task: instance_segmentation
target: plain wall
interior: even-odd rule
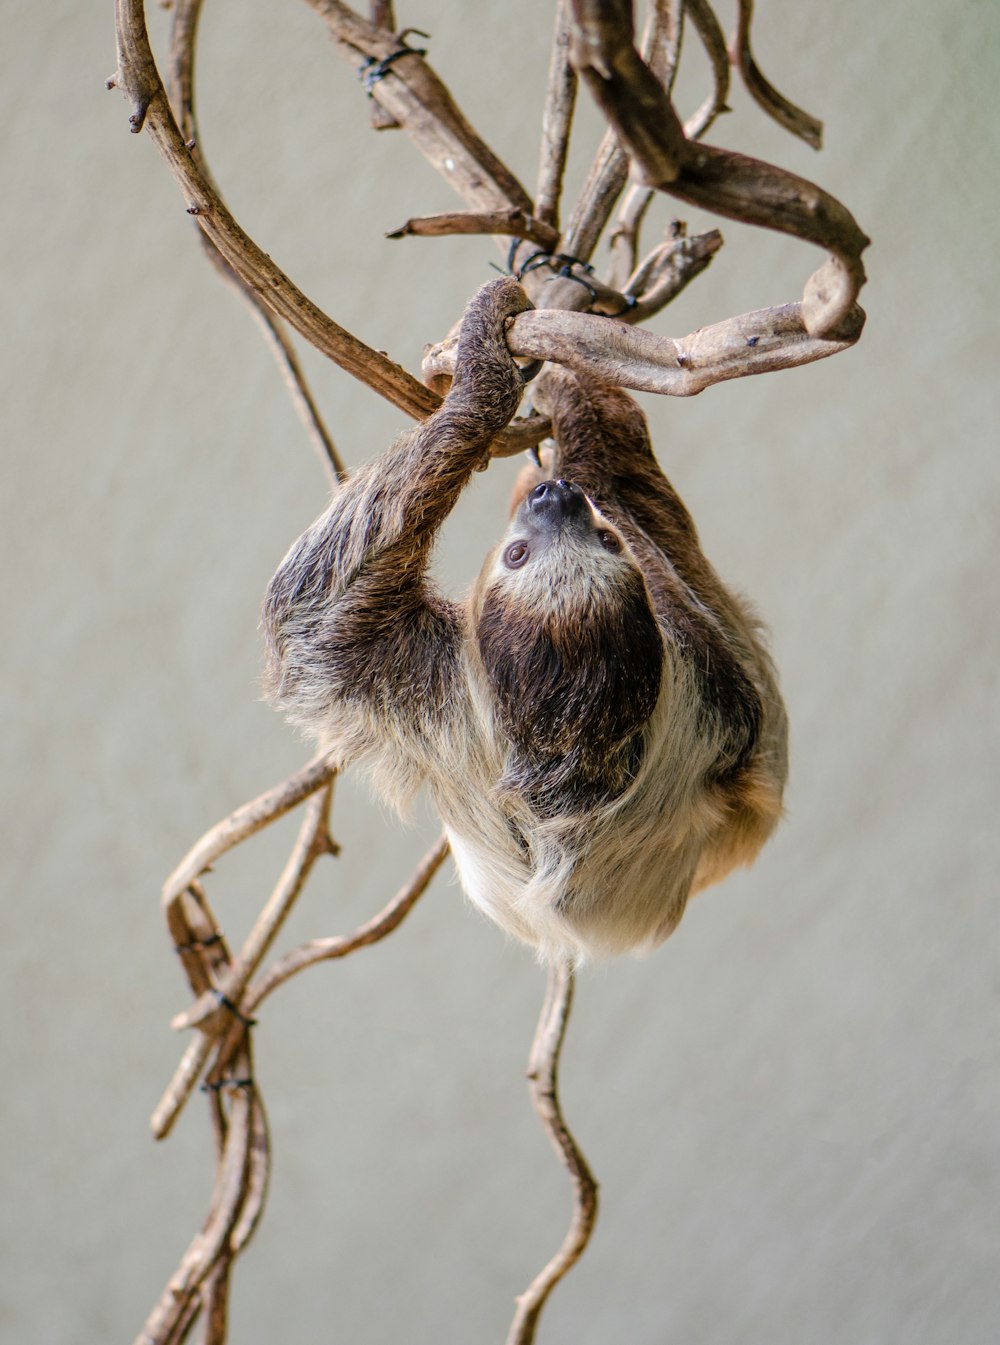
[[[539,1342],[992,1345],[1000,1336],[997,1020],[997,514],[1000,501],[996,419],[997,7],[769,1],[758,6],[755,52],[772,81],[825,120],[827,148],[818,156],[766,121],[739,87],[711,138],[810,175],[845,201],[870,235],[867,333],[853,352],[797,371],[726,384],[688,401],[644,398],[658,449],[721,573],[754,598],[768,622],[793,728],[788,817],[754,869],[697,899],[664,949],[583,975],[563,1068],[564,1105],[603,1188],[593,1247],[545,1311]],[[4,728],[0,1335],[21,1345],[130,1341],[197,1226],[209,1193],[211,1137],[199,1097],[164,1147],[150,1140],[146,1121],[185,1044],[166,1025],[187,1000],[157,905],[161,880],[208,825],[297,767],[309,751],[259,699],[258,602],[282,551],[325,502],[326,484],[252,321],[205,264],[183,201],[148,137],[130,137],[125,102],[101,86],[115,65],[111,2],[9,7],[0,62],[4,163]],[[501,1341],[518,1293],[564,1235],[569,1189],[531,1110],[521,1075],[544,982],[531,957],[470,912],[449,875],[381,947],[307,974],[266,1004],[257,1033],[257,1071],[274,1132],[274,1182],[261,1230],[234,1274],[233,1341]],[[383,240],[404,218],[455,204],[403,135],[369,131],[364,94],[306,5],[208,6],[199,67],[203,146],[232,208],[265,250],[335,319],[414,370],[424,343],[442,337],[497,257],[488,240]],[[430,58],[475,123],[532,191],[550,22],[526,2],[475,6],[400,4],[399,21],[431,32]],[[381,906],[437,832],[427,815],[406,830],[350,779],[338,786],[334,828],[344,853],[317,873],[281,943],[349,929]],[[711,270],[652,325],[675,336],[746,309],[794,299],[821,254],[793,241],[722,221],[726,244]],[[350,464],[377,454],[405,420],[349,377],[306,351],[318,399]],[[443,545],[441,572],[460,590],[498,529],[516,465],[503,462],[475,481]],[[221,864],[208,889],[234,939],[244,932],[281,866],[293,823]],[[572,181],[588,162],[597,127],[585,93]],[[705,65],[692,49],[681,107],[700,100]],[[160,51],[168,20],[150,6]]]

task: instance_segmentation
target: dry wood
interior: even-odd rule
[[[865,314],[857,307],[836,338],[822,340],[808,334],[800,303],[750,312],[701,329],[683,339],[674,339],[630,326],[627,322],[552,309],[534,310],[518,315],[508,329],[508,345],[515,356],[533,360],[553,360],[590,379],[636,390],[683,397],[692,396],[721,381],[788,368],[829,357],[852,345],[861,334]],[[455,342],[432,347],[425,359],[425,369],[438,375],[454,372]]]
[[[370,0],[370,21],[374,27],[391,34],[396,32],[394,9],[392,0]],[[369,118],[371,127],[376,130],[398,129],[399,123],[373,98],[369,105]]]
[[[845,320],[849,321],[865,277],[860,255],[869,242],[845,206],[816,185],[785,170],[738,153],[688,141],[668,96],[633,44],[632,14],[629,0],[572,0],[575,23],[570,57],[647,183],[690,203],[740,221],[778,230],[830,250],[830,259],[809,280],[803,298],[803,319],[810,334],[819,338],[836,336]]]
[[[427,60],[397,29],[391,0],[370,0],[368,20],[338,0],[309,0],[355,73],[374,129],[400,128],[460,197],[465,210],[411,219],[389,237],[491,233],[537,305],[508,324],[507,345],[520,360],[555,360],[589,378],[674,396],[689,396],[722,381],[805,363],[844,350],[859,338],[865,317],[855,301],[865,276],[859,258],[868,241],[846,208],[820,188],[782,169],[698,141],[726,106],[730,62],[767,114],[818,148],[821,125],[778,93],[759,72],[750,50],[751,0],[741,0],[728,52],[710,0],[651,0],[644,34],[636,49],[630,0],[557,0],[534,206],[518,179],[470,125]],[[328,827],[335,771],[321,754],[282,784],[244,805],[204,835],[172,873],[162,893],[167,926],[194,1000],[173,1022],[194,1035],[151,1121],[155,1135],[165,1136],[200,1080],[207,1094],[216,1148],[216,1176],[207,1214],[138,1339],[148,1345],[180,1345],[200,1317],[206,1343],[226,1340],[231,1268],[259,1222],[268,1186],[271,1142],[252,1055],[252,1015],[270,994],[298,972],[373,944],[400,926],[449,852],[442,836],[385,908],[351,934],[311,940],[264,967],[264,960],[321,855],[336,852]],[[132,131],[148,130],[178,184],[213,266],[246,299],[274,352],[294,403],[332,476],[343,479],[344,468],[300,368],[286,324],[337,364],[415,419],[432,414],[455,369],[455,336],[430,347],[422,371],[428,386],[336,324],[291,282],[233,218],[208,168],[196,124],[193,77],[201,0],[175,0],[165,89],[149,46],[142,0],[116,0],[118,67],[110,82],[127,97]],[[827,249],[831,256],[807,284],[803,301],[732,317],[677,340],[638,329],[707,266],[723,242],[716,229],[689,239],[677,220],[640,263],[639,231],[655,189],[733,219],[782,232]],[[596,1184],[560,1113],[557,1068],[574,986],[566,968],[552,972],[528,1070],[535,1107],[574,1185],[574,1213],[563,1247],[520,1297],[508,1345],[529,1345],[550,1290],[583,1253],[596,1215]],[[274,889],[235,957],[219,926],[201,879],[224,854],[302,803],[305,809],[296,842]],[[609,122],[582,190],[561,225],[563,184],[577,85],[582,75]],[[671,101],[687,14],[709,58],[713,87],[684,125]],[[515,421],[492,446],[496,457],[535,446],[552,428],[544,416]],[[600,275],[591,259],[623,191],[607,268]]]
[[[546,95],[542,125],[542,137],[535,208],[538,218],[558,230],[559,208],[577,90],[577,75],[568,58],[569,38],[569,0],[557,0]]]
[[[588,1244],[597,1216],[598,1188],[584,1156],[563,1117],[558,1095],[558,1066],[573,998],[574,973],[564,965],[550,969],[545,997],[529,1059],[528,1076],[533,1104],[558,1157],[566,1168],[573,1186],[574,1206],[569,1228],[560,1248],[517,1300],[517,1309],[507,1337],[507,1345],[532,1345],[540,1314],[552,1290],[579,1259]]]
[[[409,236],[438,237],[452,235],[484,235],[489,234],[522,238],[549,250],[554,250],[558,243],[558,231],[549,224],[519,209],[488,212],[455,212],[408,219],[402,226],[385,234],[388,239],[398,239]]]
[[[418,419],[431,414],[439,404],[439,398],[396,364],[359,340],[323,313],[240,227],[201,168],[178,127],[154,61],[147,34],[142,0],[116,0],[118,69],[107,83],[122,90],[131,108],[129,120],[133,133],[146,128],[166,161],[186,200],[188,213],[193,216],[234,271],[277,315],[283,317],[333,362],[359,378],[399,408]]]
[[[753,0],[739,0],[737,25],[730,47],[730,59],[740,72],[746,87],[754,99],[774,120],[817,150],[821,149],[823,128],[821,122],[789,101],[768,82],[755,63],[750,49],[750,32],[753,10]]]
[[[699,139],[711,126],[720,113],[727,110],[726,104],[729,88],[729,55],[721,26],[713,10],[706,0],[685,0],[685,10],[689,15],[706,51],[712,68],[713,88],[701,106],[684,125],[684,135],[690,141]]]

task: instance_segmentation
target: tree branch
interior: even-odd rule
[[[558,230],[560,200],[577,90],[577,74],[568,58],[569,38],[569,0],[557,0],[555,20],[542,125],[542,135],[535,209],[538,218]]]
[[[531,1345],[541,1312],[552,1290],[580,1258],[588,1244],[597,1216],[598,1188],[583,1154],[564,1120],[558,1096],[558,1066],[573,997],[574,975],[570,967],[562,965],[550,968],[546,995],[529,1058],[528,1078],[534,1107],[558,1156],[568,1172],[573,1186],[574,1208],[569,1229],[558,1251],[517,1300],[517,1309],[508,1334],[506,1345]]]
[[[630,0],[572,0],[575,22],[571,59],[648,183],[679,198],[734,219],[783,232],[828,249],[832,256],[811,278],[803,295],[802,314],[809,334],[820,339],[831,335],[849,318],[865,276],[860,256],[869,241],[845,207],[816,185],[772,165],[729,151],[688,141],[667,94],[634,47]]]
[[[750,47],[750,32],[753,10],[753,0],[739,0],[737,26],[729,48],[730,59],[740,72],[746,87],[759,106],[778,123],[817,150],[822,148],[822,122],[796,106],[777,91],[765,78],[754,61]]]
[[[436,168],[472,211],[485,212],[519,209],[531,215],[533,203],[520,182],[476,133],[454,103],[448,90],[421,55],[415,52],[385,68],[385,76],[367,84],[368,94],[394,118],[428,161]],[[397,39],[378,30],[339,0],[306,0],[307,4],[325,20],[344,58],[357,69],[359,61],[383,61],[401,48]]]
[[[508,329],[507,344],[517,358],[554,361],[586,377],[606,384],[672,396],[692,396],[719,382],[794,367],[828,357],[855,344],[865,323],[863,311],[856,307],[837,334],[823,340],[809,335],[800,303],[754,311],[701,329],[681,340],[665,337],[610,318],[551,309],[539,309],[519,314]],[[424,368],[438,375],[454,372],[454,348],[447,343],[429,349]]]
[[[452,235],[498,235],[522,238],[549,250],[554,250],[558,243],[558,231],[549,224],[536,217],[518,209],[481,213],[455,212],[408,219],[403,225],[385,235],[386,239],[399,239],[409,236],[438,237]]]
[[[400,367],[338,325],[309,300],[238,225],[186,143],[173,116],[148,41],[142,0],[116,0],[118,67],[108,86],[120,88],[131,106],[129,121],[134,134],[146,127],[168,165],[185,198],[187,209],[240,278],[272,312],[282,317],[331,360],[414,418],[425,418],[439,406],[440,399]]]

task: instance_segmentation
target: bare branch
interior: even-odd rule
[[[320,962],[337,959],[378,942],[396,929],[424,893],[449,852],[448,841],[443,835],[420,862],[409,880],[381,912],[350,935],[311,940],[279,958],[251,989],[244,1002],[244,1010],[248,1013],[255,1012],[262,1001],[280,985],[301,971]]]
[[[149,46],[141,0],[116,0],[118,51],[118,70],[110,83],[121,89],[131,106],[130,125],[137,134],[145,125],[186,198],[187,208],[236,273],[274,314],[281,316],[329,358],[411,416],[421,419],[435,411],[440,399],[400,367],[338,325],[309,300],[238,225],[186,143],[173,116]]]
[[[272,789],[243,805],[212,828],[191,849],[164,884],[163,905],[167,910],[198,876],[230,849],[288,812],[332,780],[335,771],[326,754],[321,752],[299,771]]]
[[[535,1109],[558,1156],[567,1169],[573,1186],[574,1208],[570,1226],[560,1249],[517,1300],[517,1309],[507,1337],[507,1345],[531,1345],[541,1312],[551,1291],[573,1266],[586,1249],[597,1215],[598,1189],[585,1158],[564,1120],[558,1096],[558,1065],[573,997],[574,973],[567,965],[550,968],[546,995],[529,1058],[528,1078]]]
[[[275,889],[259,915],[238,956],[232,962],[222,983],[203,993],[190,1008],[175,1016],[171,1024],[176,1031],[196,1027],[210,1031],[210,1019],[222,1023],[227,1029],[232,1027],[233,1005],[242,1019],[250,1015],[242,1002],[245,989],[280,929],[302,889],[315,862],[321,855],[329,853],[328,820],[332,800],[331,784],[313,794],[308,803],[298,837]]]
[[[384,77],[367,84],[369,95],[391,114],[425,157],[473,211],[484,212],[517,209],[532,214],[532,203],[523,186],[473,129],[452,100],[449,91],[422,57],[415,52],[385,68]],[[398,40],[375,28],[339,0],[306,0],[310,7],[324,18],[344,58],[357,69],[360,61],[383,62],[401,49]]]
[[[726,101],[729,90],[729,59],[724,34],[715,13],[706,0],[685,0],[685,9],[689,13],[707,54],[712,67],[713,88],[701,106],[684,125],[684,135],[689,140],[698,140],[710,127],[720,113],[727,110]]]
[[[389,239],[399,239],[410,236],[437,237],[451,235],[499,235],[523,238],[549,250],[554,250],[558,242],[558,231],[549,224],[536,217],[518,209],[482,213],[456,212],[411,218],[398,228],[384,235]]]
[[[346,480],[347,469],[319,412],[293,346],[283,326],[236,276],[232,274],[232,281],[247,302],[253,317],[273,353],[287,391],[320,461],[332,484]]]
[[[651,69],[668,94],[672,92],[678,68],[684,30],[684,22],[687,5],[686,0],[653,0],[651,15],[641,48]]]
[[[396,29],[393,0],[370,0],[369,11],[370,20],[373,26],[388,33],[395,33]],[[369,104],[369,118],[371,127],[376,130],[398,129],[399,123],[373,98]]]
[[[747,90],[762,109],[787,130],[818,150],[822,147],[823,123],[789,101],[768,82],[755,63],[750,46],[750,32],[753,10],[753,0],[739,0],[737,26],[730,45],[730,60],[739,69]]]
[[[858,341],[865,315],[856,307],[836,336],[819,340],[806,330],[800,303],[754,311],[701,329],[683,339],[674,339],[630,326],[627,322],[583,313],[551,309],[532,310],[518,315],[508,329],[507,344],[516,358],[556,361],[583,376],[606,384],[672,396],[692,396],[717,383],[809,363],[840,352]],[[454,371],[454,357],[445,344],[428,352],[443,373]]]
[[[612,123],[603,138],[562,240],[561,251],[584,261],[589,260],[628,178],[628,158]],[[672,85],[676,70],[683,30],[683,6],[670,0],[655,0],[642,42],[642,53],[669,89]],[[563,307],[563,292],[540,299],[540,306]],[[580,33],[572,34],[569,51],[573,61],[573,43],[579,40]]]
[[[332,480],[342,480],[347,472],[320,414],[283,323],[271,312],[258,293],[237,274],[204,230],[198,230],[208,260],[224,280],[233,287],[248,306],[274,356],[294,407]],[[202,0],[174,0],[167,84],[171,105],[182,137],[209,184],[219,192],[206,162],[196,116],[194,90],[194,56]]]
[[[642,48],[650,68],[669,96],[672,91],[678,67],[684,30],[685,0],[655,0]],[[639,236],[643,220],[654,195],[651,188],[634,183],[627,190],[615,227],[609,240],[610,262],[608,282],[613,288],[624,289],[627,277],[634,271],[638,260]]]
[[[844,206],[817,186],[782,169],[733,152],[687,141],[668,96],[633,46],[630,0],[572,0],[576,25],[570,56],[649,184],[694,204],[738,220],[784,232],[829,249],[831,257],[811,278],[803,295],[802,315],[811,336],[829,337],[850,316],[865,275],[859,256],[869,241]]]
[[[577,89],[577,74],[568,58],[569,36],[569,0],[557,0],[555,21],[542,126],[542,137],[535,208],[536,217],[557,229],[559,221],[559,206]]]
[[[163,1345],[182,1338],[176,1329],[183,1324],[185,1333],[194,1318],[193,1303],[210,1271],[224,1251],[240,1212],[246,1190],[246,1171],[250,1150],[252,1089],[235,1089],[224,1152],[219,1165],[208,1212],[201,1229],[195,1236],[136,1340],[136,1345]]]
[[[622,320],[633,325],[647,320],[675,299],[689,283],[706,269],[723,244],[722,235],[715,229],[690,238],[686,237],[679,222],[675,221],[673,236],[651,252],[629,280],[625,288],[626,296],[637,296],[635,305],[622,315]]]
[[[637,266],[640,231],[646,214],[655,194],[652,189],[633,183],[626,191],[614,228],[609,239],[610,263],[607,276],[608,282],[613,288],[625,290],[628,279]]]

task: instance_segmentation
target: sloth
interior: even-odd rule
[[[676,928],[689,896],[755,857],[779,818],[786,771],[786,719],[756,616],[720,580],[703,555],[691,517],[655,461],[642,412],[628,394],[549,365],[540,374],[534,401],[552,419],[553,444],[545,466],[530,464],[519,477],[508,527],[464,602],[449,602],[434,588],[427,571],[437,532],[519,404],[524,379],[505,342],[506,323],[532,305],[513,278],[485,284],[469,303],[459,330],[456,375],[441,408],[337,490],[328,509],[294,544],[269,585],[263,612],[269,696],[295,723],[314,735],[339,767],[356,763],[368,769],[378,792],[402,812],[424,784],[444,824],[462,885],[471,901],[505,930],[535,948],[541,961],[575,964],[656,946]]]

